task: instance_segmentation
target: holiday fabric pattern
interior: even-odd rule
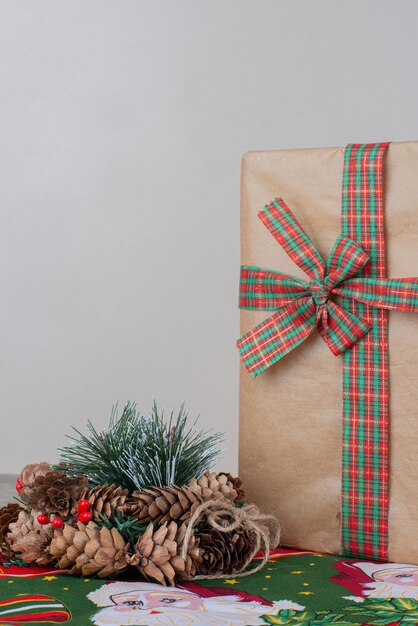
[[[379,625],[418,624],[418,567],[403,564],[363,561],[307,552],[279,549],[271,554],[268,564],[263,570],[244,578],[225,578],[184,583],[176,587],[166,587],[143,580],[102,580],[69,576],[61,571],[37,567],[27,567],[22,563],[11,563],[4,557],[0,566],[0,625],[29,623],[46,624],[68,623],[77,626],[125,626],[129,625],[144,626],[152,625],[253,626],[265,624],[337,625]]]

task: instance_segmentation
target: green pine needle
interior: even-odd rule
[[[98,513],[101,520],[98,525],[107,527],[110,530],[115,527],[130,546],[134,546],[140,536],[144,534],[149,524],[140,524],[137,519],[124,518],[120,512],[113,511],[110,518],[105,517],[102,513]]]
[[[85,435],[74,429],[79,437],[68,437],[72,440],[70,445],[60,449],[60,468],[70,474],[84,473],[92,485],[111,483],[127,488],[131,492],[137,489],[142,490],[153,486],[184,485],[189,483],[192,478],[199,478],[204,472],[212,467],[220,451],[217,446],[223,439],[223,434],[201,431],[196,428],[197,419],[189,426],[187,413],[183,403],[176,418],[173,411],[168,421],[164,419],[164,414],[159,415],[155,401],[150,416],[143,416],[137,410],[135,402],[126,404],[119,419],[117,405],[113,407],[108,429],[101,432],[97,431],[89,420],[87,424],[89,433]]]

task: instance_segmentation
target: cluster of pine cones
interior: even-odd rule
[[[189,520],[199,506],[210,501],[225,502],[230,508],[244,499],[241,480],[226,473],[205,472],[198,480],[194,479],[186,486],[155,487],[129,494],[127,489],[107,484],[88,488],[86,476],[69,477],[63,472],[54,471],[48,463],[26,465],[17,481],[22,504],[10,504],[0,509],[0,550],[4,555],[40,565],[53,564],[74,574],[86,576],[112,577],[134,566],[146,578],[166,585],[193,578],[197,574],[226,576],[237,571],[254,548],[254,536],[245,528],[223,532],[207,525],[204,516],[187,540],[187,549],[184,545]],[[126,520],[136,520],[144,530],[131,545],[124,535],[121,526],[103,523],[114,518],[115,514]],[[81,501],[88,501],[89,521],[82,523],[78,506]]]

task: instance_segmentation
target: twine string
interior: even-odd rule
[[[262,513],[254,503],[237,509],[234,504],[224,500],[210,500],[199,505],[194,512],[188,523],[183,543],[181,555],[182,559],[186,559],[190,542],[196,525],[206,514],[206,521],[210,527],[222,533],[236,532],[241,533],[248,532],[254,539],[252,547],[247,556],[244,563],[239,569],[228,571],[228,576],[243,577],[260,571],[269,559],[271,549],[278,545],[280,537],[280,526],[278,521],[275,517]],[[225,574],[221,569],[213,575],[203,574],[194,577],[194,579],[215,579]],[[260,551],[264,552],[262,559],[258,565],[248,570],[249,565]]]

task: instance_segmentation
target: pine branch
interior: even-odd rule
[[[154,402],[150,416],[143,416],[137,411],[135,403],[127,403],[119,419],[117,406],[113,406],[108,429],[98,433],[90,421],[86,424],[89,432],[85,435],[74,429],[79,437],[68,437],[72,440],[70,445],[60,449],[60,464],[57,468],[65,470],[68,474],[84,473],[87,477],[91,486],[110,482],[126,488],[131,492],[136,489],[141,490],[154,486],[167,486],[174,483],[181,486],[189,483],[192,478],[198,478],[207,470],[211,468],[220,452],[218,445],[223,439],[223,434],[201,431],[197,427],[197,419],[189,426],[187,413],[183,403],[176,418],[173,411],[168,421],[164,419],[164,413],[159,414],[157,406]]]
[[[119,468],[118,459],[129,444],[130,433],[133,426],[140,432],[142,417],[138,414],[135,403],[128,403],[124,408],[121,416],[118,420],[118,405],[113,406],[108,429],[99,433],[89,420],[87,424],[89,435],[85,435],[73,427],[78,437],[67,436],[71,441],[70,445],[59,450],[61,464],[55,468],[63,470],[70,474],[84,473],[88,478],[91,486],[102,484],[106,482],[113,483],[132,489],[133,484],[127,485],[125,473]]]

